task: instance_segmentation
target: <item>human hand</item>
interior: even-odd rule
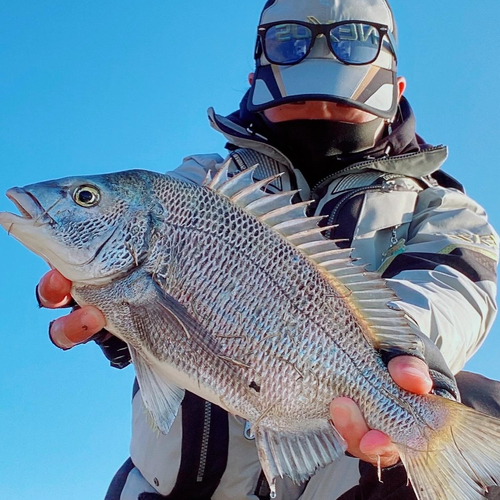
[[[84,306],[75,310],[68,315],[57,319],[51,323],[49,330],[49,334],[52,341],[55,345],[65,350],[72,348],[76,345],[87,341],[105,327],[106,321],[102,313],[96,308],[92,306]],[[42,277],[37,288],[38,296],[41,306],[53,309],[69,306],[72,302],[71,291],[71,282],[65,278],[57,270],[51,270]]]
[[[330,410],[332,421],[337,429],[347,442],[347,451],[352,455],[366,462],[376,465],[380,462],[380,467],[388,467],[396,464],[399,460],[399,455],[395,446],[387,435],[377,430],[370,430],[366,424],[359,408],[354,401],[348,398],[337,398],[331,403]],[[391,360],[388,365],[389,372],[394,381],[403,389],[416,394],[426,394],[431,391],[433,384],[428,368],[425,362],[415,357],[409,356],[399,356]]]

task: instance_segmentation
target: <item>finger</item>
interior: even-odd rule
[[[426,363],[418,358],[411,356],[400,356],[391,360],[388,365],[388,368],[392,378],[399,386],[406,390],[416,394],[426,394],[431,391],[433,384]]]
[[[359,448],[359,445],[362,438],[369,430],[359,409],[355,402],[348,398],[337,398],[331,402],[330,410],[332,421],[336,428],[345,440],[347,444],[347,451],[353,455],[358,457],[362,454]]]
[[[104,316],[97,308],[90,306],[85,306],[74,311],[68,315],[57,319],[51,323],[49,330],[49,335],[52,341],[56,346],[65,350],[69,349],[80,343],[85,342],[105,327],[106,323]]]
[[[380,463],[381,467],[387,467],[396,464],[399,460],[399,456],[397,450],[388,436],[379,431],[369,430],[357,405],[351,400],[347,398],[337,398],[332,403],[330,408],[332,420],[335,426],[347,443],[347,451],[352,455],[366,462],[376,465]]]
[[[41,279],[38,286],[38,296],[43,307],[52,308],[62,307],[71,302],[71,288],[72,282],[63,277],[57,270],[51,270],[44,275]]]
[[[381,467],[388,467],[397,464],[399,461],[399,454],[397,449],[388,436],[380,431],[376,430],[371,430],[364,435],[360,442],[359,446],[360,452],[367,458],[363,461],[371,462],[374,466],[380,464]]]

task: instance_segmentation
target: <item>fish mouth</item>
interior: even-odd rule
[[[18,227],[27,226],[36,227],[55,222],[44,207],[40,203],[34,195],[22,188],[15,187],[10,189],[6,192],[6,196],[11,200],[19,211],[19,215],[8,212],[0,212],[0,225],[11,234],[12,230],[14,226]]]
[[[0,214],[0,224],[4,225],[3,223],[8,221],[18,223],[29,223],[35,225],[41,225],[49,223],[54,220],[48,215],[48,210],[45,209],[34,195],[22,188],[15,187],[10,189],[6,192],[6,196],[11,200],[19,211],[19,215],[6,212]]]
[[[36,198],[30,193],[21,188],[11,188],[6,192],[6,196],[13,202],[23,218],[28,219],[34,219],[38,217],[44,211],[43,208]]]

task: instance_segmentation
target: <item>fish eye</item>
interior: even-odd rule
[[[92,186],[85,185],[79,187],[74,190],[73,197],[74,201],[79,205],[83,207],[88,208],[92,207],[98,204],[100,200],[100,194],[99,190]]]

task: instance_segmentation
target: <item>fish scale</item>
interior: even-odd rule
[[[144,171],[132,171],[85,178],[70,178],[11,189],[8,194],[24,215],[0,214],[1,225],[73,282],[72,294],[80,305],[91,304],[103,310],[109,331],[128,343],[145,407],[157,429],[168,432],[187,390],[251,422],[261,464],[274,493],[276,477],[287,475],[300,483],[343,453],[346,445],[329,420],[329,403],[337,396],[350,397],[358,404],[369,427],[385,432],[394,441],[419,500],[472,500],[484,498],[486,486],[500,483],[500,426],[497,420],[435,395],[417,396],[400,389],[391,379],[378,350],[395,348],[418,353],[420,341],[394,303],[396,296],[376,274],[369,273],[350,258],[351,250],[339,248],[334,241],[326,240],[316,218],[305,217],[306,203],[290,205],[295,192],[268,194],[264,188],[280,176],[254,181],[256,167],[236,173],[229,162],[201,187],[179,179]],[[75,193],[87,190],[99,195],[78,200]]]
[[[190,253],[188,248],[178,249],[184,261],[192,269],[184,283],[192,288],[185,295],[189,295],[191,307],[196,310],[197,299],[196,292],[198,284],[192,275],[200,275],[209,286],[200,288],[201,305],[208,302],[213,305],[214,310],[220,310],[219,319],[210,316],[209,326],[215,331],[223,331],[233,335],[238,332],[255,330],[253,322],[249,324],[229,324],[224,321],[230,313],[231,301],[220,302],[221,282],[226,282],[229,275],[236,283],[244,283],[247,289],[240,292],[242,297],[252,297],[255,289],[259,289],[259,296],[263,302],[270,304],[268,310],[279,309],[278,305],[288,301],[292,304],[297,304],[293,311],[283,309],[283,317],[287,318],[292,317],[308,305],[313,309],[306,321],[310,323],[313,317],[317,323],[322,310],[316,306],[320,299],[322,287],[310,280],[313,270],[306,266],[301,276],[293,266],[281,265],[274,280],[280,287],[265,284],[264,279],[273,272],[272,262],[284,259],[286,252],[292,262],[297,252],[264,227],[258,232],[252,229],[253,239],[248,233],[248,227],[256,224],[252,219],[249,224],[247,214],[235,214],[233,209],[231,216],[214,220],[203,212],[203,207],[209,213],[229,213],[222,198],[215,203],[201,202],[197,220],[203,223],[196,230],[198,234],[204,235],[207,230],[214,230],[213,223],[217,222],[218,228],[215,233],[224,235],[227,229],[231,229],[226,248],[218,251],[213,242],[205,247],[211,249],[211,259],[207,261],[211,269],[212,276],[220,276],[219,280],[207,278],[207,271],[192,264],[197,262]],[[295,359],[283,361],[283,354],[293,355],[293,350],[289,348],[291,338],[274,337],[270,350],[266,353],[266,343],[261,347],[266,357],[274,361],[279,354],[278,361],[263,372],[263,379],[277,372],[285,375],[277,377],[276,393],[281,392],[283,385],[289,378],[291,373],[298,375],[294,367]],[[242,361],[252,366],[256,358],[250,355],[252,337],[256,331],[250,333],[243,335],[246,345],[240,338],[226,343],[226,348],[221,352],[224,356]],[[254,254],[258,243],[258,267],[251,268],[248,261],[230,258],[230,248],[237,248],[245,255]],[[336,394],[327,384],[324,394],[321,416],[327,418],[328,413],[327,406],[332,397],[340,394],[351,395],[347,388],[350,384],[340,388]],[[288,289],[291,284],[299,291],[294,299],[288,294],[283,298],[276,294],[276,288]],[[291,404],[286,406],[288,414],[299,412],[307,415],[309,409]],[[329,351],[329,358],[335,359],[338,348],[333,342],[332,345],[320,347],[322,351]],[[331,318],[323,313],[322,323],[318,328],[319,332],[330,329]],[[228,270],[220,255],[224,255],[234,264],[243,263],[243,269],[233,266]],[[323,359],[317,364],[321,366],[328,365],[335,371],[340,363]],[[314,345],[314,334],[311,329],[302,328],[301,332],[307,332],[308,337],[306,341]],[[240,298],[239,314],[244,314],[245,307],[251,311],[253,304],[243,304]],[[308,283],[310,297],[304,297],[303,283]],[[287,331],[286,325],[278,324],[273,329]],[[311,372],[311,367],[296,367],[300,371]],[[183,276],[182,261],[175,263]],[[366,360],[366,353],[358,350],[361,359]],[[344,331],[339,330],[337,334],[340,338],[344,338]],[[276,369],[276,364],[282,367],[285,363],[285,370]],[[254,279],[243,276],[250,273],[249,268]],[[367,345],[367,351],[373,352],[372,346]],[[289,397],[289,403],[295,401],[296,397]],[[182,303],[182,296],[173,297]],[[293,340],[297,342],[297,337],[292,332]],[[257,269],[261,270],[261,277],[256,273]],[[200,236],[201,244],[203,246],[203,236]],[[352,350],[352,344],[348,344],[348,348]],[[216,292],[215,298],[210,292]]]

